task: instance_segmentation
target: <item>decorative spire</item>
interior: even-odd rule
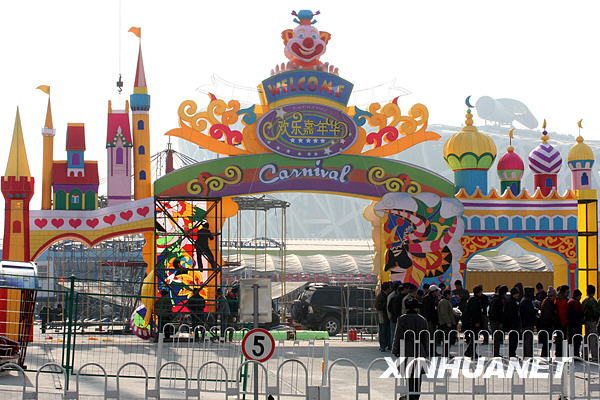
[[[507,150],[508,152],[512,152],[514,151],[514,147],[512,145],[512,141],[514,133],[515,128],[511,128],[508,132],[509,140],[509,147],[508,145]]]
[[[466,97],[465,102],[466,106],[468,107],[466,116],[466,120],[465,122],[466,126],[473,126],[472,115],[471,108],[472,110],[473,106],[470,102],[471,95],[470,95]]]
[[[9,156],[6,171],[4,175],[6,177],[31,177],[27,157],[25,145],[23,137],[19,109],[17,106],[16,116]]]
[[[50,86],[46,85],[41,85],[37,87],[37,88],[48,95],[48,102],[46,115],[44,127],[45,129],[52,130],[54,129],[53,125],[52,116],[51,106],[50,93]]]
[[[544,119],[542,127],[543,130],[541,140],[543,141],[541,142],[545,144],[548,142],[549,138],[548,133],[546,130],[546,128],[547,124],[545,119]]]
[[[51,101],[49,96],[48,101],[46,116],[45,121],[44,128],[50,129],[54,129],[53,126],[52,114],[51,107]]]
[[[147,87],[144,68],[142,54],[141,44],[140,42],[138,57],[135,80],[134,83],[134,94],[147,94]]]

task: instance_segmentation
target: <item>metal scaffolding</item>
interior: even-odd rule
[[[226,229],[227,239],[223,241],[223,255],[227,266],[232,267],[241,266],[242,252],[252,251],[254,255],[254,267],[251,272],[248,267],[244,269],[244,277],[251,277],[252,272],[260,271],[259,266],[259,258],[263,259],[263,271],[267,270],[267,256],[269,251],[277,251],[280,260],[282,293],[286,293],[286,271],[287,209],[291,204],[286,201],[264,195],[257,197],[250,196],[242,197],[234,197],[233,199],[238,205],[238,212],[234,221],[228,217]],[[277,210],[281,210],[280,219],[277,223],[280,228],[279,239],[269,238],[268,231],[269,211],[274,210],[277,218]],[[252,238],[243,238],[242,223],[247,217],[254,218],[254,230]],[[259,236],[259,225],[264,227],[263,235]],[[259,216],[262,212],[263,218],[262,224],[259,223]],[[235,224],[235,232],[233,235],[231,224]],[[229,271],[235,271],[235,268],[230,268]]]

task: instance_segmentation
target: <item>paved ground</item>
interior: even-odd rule
[[[368,380],[367,369],[374,360],[389,355],[378,350],[377,343],[372,341],[349,342],[335,338],[328,341],[328,350],[322,340],[313,343],[288,341],[279,343],[273,358],[266,364],[269,386],[275,386],[278,369],[286,359],[300,359],[307,368],[307,375],[299,364],[287,364],[281,368],[279,385],[287,394],[298,395],[306,392],[306,386],[322,386],[322,362],[327,351],[329,361],[343,358],[352,360],[357,368],[342,362],[336,365],[331,372],[332,400],[356,399],[357,378],[360,386],[370,386],[372,399],[393,399],[394,380],[378,378],[387,367],[384,360],[375,361]],[[209,361],[219,362],[226,368],[231,388],[236,386],[235,380],[240,359],[239,343],[192,343],[184,341],[165,343],[160,349],[157,344],[144,341],[132,336],[88,336],[77,339],[75,346],[74,365],[76,370],[87,362],[99,362],[109,375],[115,375],[119,367],[126,362],[138,362],[146,368],[150,377],[147,387],[155,389],[156,366],[160,355],[161,362],[176,361],[185,366],[192,378],[196,380],[199,366]],[[443,386],[456,398],[470,398],[473,390],[485,391],[490,395],[497,392],[497,399],[505,399],[512,390],[508,380],[488,380],[485,388],[473,388],[473,381],[453,379],[449,381],[426,381],[423,385],[423,390],[434,391],[433,385]],[[45,362],[62,362],[63,345],[59,337],[36,337],[36,341],[28,348],[27,365],[33,369],[38,368]],[[213,380],[225,381],[225,372],[212,365],[200,374],[203,399],[223,399],[225,395],[208,392],[224,389],[224,384]],[[166,367],[161,376],[161,398],[182,398],[183,379],[183,371]],[[39,391],[45,394],[39,398],[60,398],[59,392],[66,387],[63,379],[55,374],[39,374]],[[144,399],[144,379],[123,378],[119,386],[123,399]],[[97,376],[81,376],[80,393],[89,395],[81,398],[99,398],[104,389],[104,378]],[[0,378],[0,393],[11,393],[10,398],[19,398],[16,391],[23,380],[14,373],[4,373]],[[547,390],[549,382],[544,380],[527,380],[524,390],[528,400],[547,398],[539,394]],[[579,364],[575,387],[580,396],[589,390],[583,379],[584,368]],[[36,372],[26,372],[26,389],[31,392],[35,386]],[[141,368],[133,367],[121,371],[126,376],[142,376]],[[116,391],[116,378],[108,377],[108,390]],[[479,353],[484,356],[491,354],[491,347],[481,347]],[[592,383],[598,383],[598,366],[594,366]],[[76,378],[71,377],[69,391],[76,388]],[[90,367],[87,374],[99,374],[97,367]],[[246,374],[248,382],[252,382],[252,367]],[[463,350],[455,346],[451,351],[456,354]],[[592,398],[600,398],[600,392],[594,392]],[[261,374],[261,387],[264,387],[264,375]],[[193,382],[190,387],[197,388],[197,383]],[[425,394],[422,399],[434,398]],[[366,399],[366,394],[361,394],[359,398]],[[243,378],[239,387],[245,387]],[[293,398],[288,395],[280,398]],[[474,384],[485,384],[481,381]]]

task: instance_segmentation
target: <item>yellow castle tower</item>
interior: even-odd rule
[[[55,134],[55,130],[53,126],[50,95],[50,87],[44,85],[37,88],[49,94],[46,116],[44,126],[42,129],[43,143],[43,156],[42,179],[42,193],[41,191],[42,203],[41,208],[44,210],[50,210],[52,207],[52,179],[53,155],[53,142]]]
[[[149,120],[150,98],[147,88],[142,56],[141,43],[140,44],[134,86],[134,92],[130,97],[130,102],[132,113],[133,143],[134,145],[133,153],[134,165],[134,200],[146,198],[152,196],[151,162],[150,143],[150,127]]]
[[[15,261],[30,261],[29,212],[29,204],[34,192],[34,179],[30,174],[19,111],[17,107],[16,117],[6,171],[1,180],[1,190],[5,200],[4,240],[3,245],[3,259]]]
[[[585,294],[587,285],[593,285],[597,288],[599,283],[598,278],[598,230],[597,207],[598,199],[597,190],[592,187],[592,169],[595,159],[592,149],[584,141],[580,134],[576,140],[576,144],[569,150],[567,163],[572,173],[572,188],[576,194],[578,205],[578,268],[577,287]],[[578,125],[581,131],[581,120]]]

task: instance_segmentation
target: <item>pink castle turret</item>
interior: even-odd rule
[[[106,146],[107,152],[107,184],[108,204],[109,206],[125,202],[131,200],[131,191],[132,151],[133,143],[130,130],[129,111],[129,104],[127,100],[125,110],[112,110],[111,102],[109,100],[108,113],[108,121]]]

